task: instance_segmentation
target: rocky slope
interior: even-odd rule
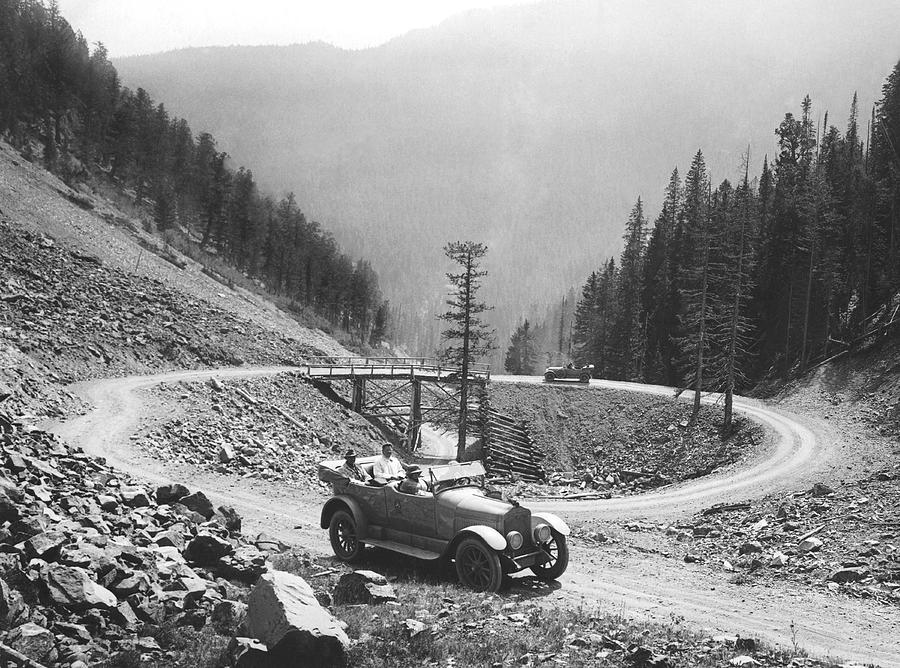
[[[322,332],[302,326],[293,318],[266,300],[239,287],[224,284],[203,272],[203,266],[179,253],[145,230],[145,212],[134,207],[129,198],[95,183],[93,187],[80,183],[77,192],[46,171],[26,161],[6,143],[0,140],[0,221],[7,221],[18,233],[29,232],[38,237],[45,237],[76,255],[99,260],[103,267],[111,272],[126,275],[135,281],[130,285],[162,283],[175,294],[201,302],[217,312],[234,314],[260,328],[277,334],[276,341],[283,337],[300,345],[322,350],[330,354],[347,354],[346,350]],[[5,324],[4,303],[0,301],[0,328]],[[29,256],[14,255],[14,261],[28,263]],[[6,292],[0,282],[0,293]]]
[[[267,553],[282,548],[264,535],[252,541],[240,535],[240,518],[228,507],[215,511],[204,495],[178,485],[161,487],[153,492],[132,478],[42,432],[26,430],[0,415],[2,454],[0,470],[0,642],[41,664],[76,667],[125,664],[114,662],[129,656],[142,657],[143,665],[193,665],[176,647],[207,633],[222,650],[244,617],[247,588],[263,571]]]
[[[168,410],[163,419],[146,424],[137,438],[138,444],[159,459],[192,462],[214,471],[298,484],[306,488],[320,486],[316,473],[318,462],[341,457],[346,449],[352,447],[362,456],[379,453],[383,439],[379,431],[359,415],[327,399],[298,373],[285,373],[274,377],[165,385],[153,390]]]
[[[765,438],[760,426],[741,418],[736,419],[734,433],[724,438],[716,427],[721,412],[717,407],[701,406],[701,419],[696,427],[688,427],[691,405],[665,398],[593,388],[496,383],[489,388],[492,407],[526,421],[538,449],[547,455],[543,465],[548,471],[562,472],[550,478],[552,482],[600,492],[634,492],[704,475],[720,467],[736,462],[747,453],[756,451]]]
[[[318,350],[160,282],[106,267],[99,258],[61,246],[48,236],[25,231],[0,219],[0,301],[3,305],[3,338],[53,370],[64,381],[167,369],[259,363],[296,363],[306,356],[322,353]]]

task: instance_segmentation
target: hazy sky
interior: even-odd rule
[[[363,48],[377,45],[413,29],[429,27],[456,13],[475,8],[528,3],[536,0],[252,0],[68,0],[58,0],[62,14],[76,29],[80,29],[89,43],[103,41],[112,57],[150,53],[190,46],[288,44],[320,40],[345,48]]]

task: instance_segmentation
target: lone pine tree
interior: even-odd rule
[[[480,315],[491,308],[477,298],[477,293],[481,285],[481,280],[488,272],[480,268],[481,262],[488,250],[484,244],[469,241],[448,243],[443,249],[446,256],[461,268],[458,272],[450,271],[446,275],[453,287],[446,304],[450,309],[437,317],[450,324],[441,334],[441,340],[450,343],[444,349],[443,355],[446,360],[461,367],[460,379],[461,383],[457,459],[461,461],[464,457],[468,418],[469,372],[471,364],[494,349],[494,333],[482,319]]]

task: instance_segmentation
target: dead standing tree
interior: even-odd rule
[[[451,342],[444,351],[444,359],[461,367],[460,379],[461,385],[457,459],[463,461],[466,442],[469,374],[470,365],[494,348],[494,333],[481,318],[481,314],[490,309],[484,302],[478,300],[476,295],[482,278],[487,275],[487,271],[480,269],[481,261],[488,251],[484,244],[469,241],[448,243],[443,249],[446,256],[460,266],[460,271],[446,274],[452,285],[452,290],[446,303],[451,308],[437,317],[449,323],[448,328],[441,333],[442,341]]]

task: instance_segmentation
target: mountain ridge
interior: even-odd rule
[[[450,239],[474,237],[490,246],[486,295],[498,308],[494,316],[502,337],[533,304],[550,302],[619,249],[622,223],[639,195],[653,219],[669,173],[703,147],[714,181],[738,176],[741,154],[750,144],[752,167],[773,153],[775,126],[809,91],[820,115],[827,107],[842,125],[854,91],[859,90],[861,111],[869,108],[898,52],[887,27],[900,21],[900,10],[883,2],[861,16],[849,2],[831,2],[823,12],[807,0],[790,6],[809,9],[802,25],[782,25],[772,3],[734,13],[699,0],[670,7],[665,3],[595,3],[578,0],[467,12],[429,29],[417,30],[370,49],[352,51],[317,43],[284,47],[218,47],[115,60],[125,84],[144,87],[199,128],[212,130],[223,148],[253,169],[263,187],[296,191],[309,208],[307,214],[330,228],[349,253],[371,256],[389,298],[426,313],[434,312],[443,300],[440,246]],[[429,352],[437,342],[434,332],[421,340],[420,352]]]

